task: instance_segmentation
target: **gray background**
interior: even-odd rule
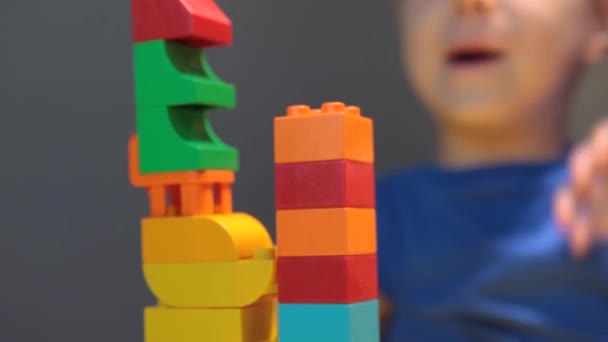
[[[146,288],[140,268],[139,219],[146,214],[147,201],[142,190],[132,188],[127,180],[126,142],[134,127],[129,0],[56,0],[52,1],[2,0],[0,4],[0,111],[1,198],[0,215],[0,342],[35,341],[142,341],[142,307],[155,301]],[[380,175],[395,167],[427,159],[432,152],[431,125],[402,78],[389,1],[318,0],[296,1],[224,1],[218,1],[235,23],[235,46],[211,51],[211,65],[222,78],[238,85],[239,109],[214,114],[214,127],[223,139],[241,149],[243,166],[235,189],[236,208],[259,217],[270,230],[274,231],[272,172],[272,117],[283,114],[287,105],[297,103],[317,105],[328,100],[339,100],[362,106],[364,114],[373,118],[376,124],[377,171]],[[599,83],[607,73],[605,68],[598,70],[585,88],[586,97],[578,101],[575,132],[579,137],[605,105]]]

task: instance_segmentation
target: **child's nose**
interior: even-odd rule
[[[494,10],[496,0],[454,0],[453,3],[455,12],[462,15],[473,14],[478,13],[485,14]]]

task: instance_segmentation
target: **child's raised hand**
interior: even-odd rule
[[[568,236],[573,254],[577,257],[583,257],[588,253],[594,244],[608,242],[608,119],[597,125],[592,136],[576,149],[571,156],[569,165],[571,177],[570,182],[560,189],[555,196],[554,211],[557,221],[564,233]]]

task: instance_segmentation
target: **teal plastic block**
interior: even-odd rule
[[[378,342],[380,338],[378,300],[350,304],[279,304],[279,341],[288,342]]]
[[[162,107],[138,109],[137,122],[139,138],[140,172],[144,173],[170,172],[209,169],[238,170],[239,166],[239,155],[237,149],[224,143],[213,131],[207,116],[205,107],[197,106],[183,106],[179,107]]]
[[[215,75],[208,63],[202,50],[180,43],[168,41],[158,40],[134,44],[134,59],[136,104],[137,108],[167,106],[196,105],[219,108],[234,108],[236,101],[236,91],[234,86],[223,81]]]

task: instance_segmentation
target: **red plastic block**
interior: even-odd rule
[[[277,210],[349,207],[356,208],[375,208],[375,193],[374,164],[366,163],[347,160],[281,164],[275,164],[275,184],[276,206]]]
[[[376,254],[370,255],[346,256],[298,257],[278,257],[277,275],[279,294],[279,303],[324,303],[345,304],[371,300],[378,297],[377,262]]]
[[[224,13],[214,0],[132,0],[132,6],[133,38],[135,42],[141,42],[155,40],[176,40],[183,41],[192,46],[204,48],[206,47],[228,45],[232,42],[232,22]]]

